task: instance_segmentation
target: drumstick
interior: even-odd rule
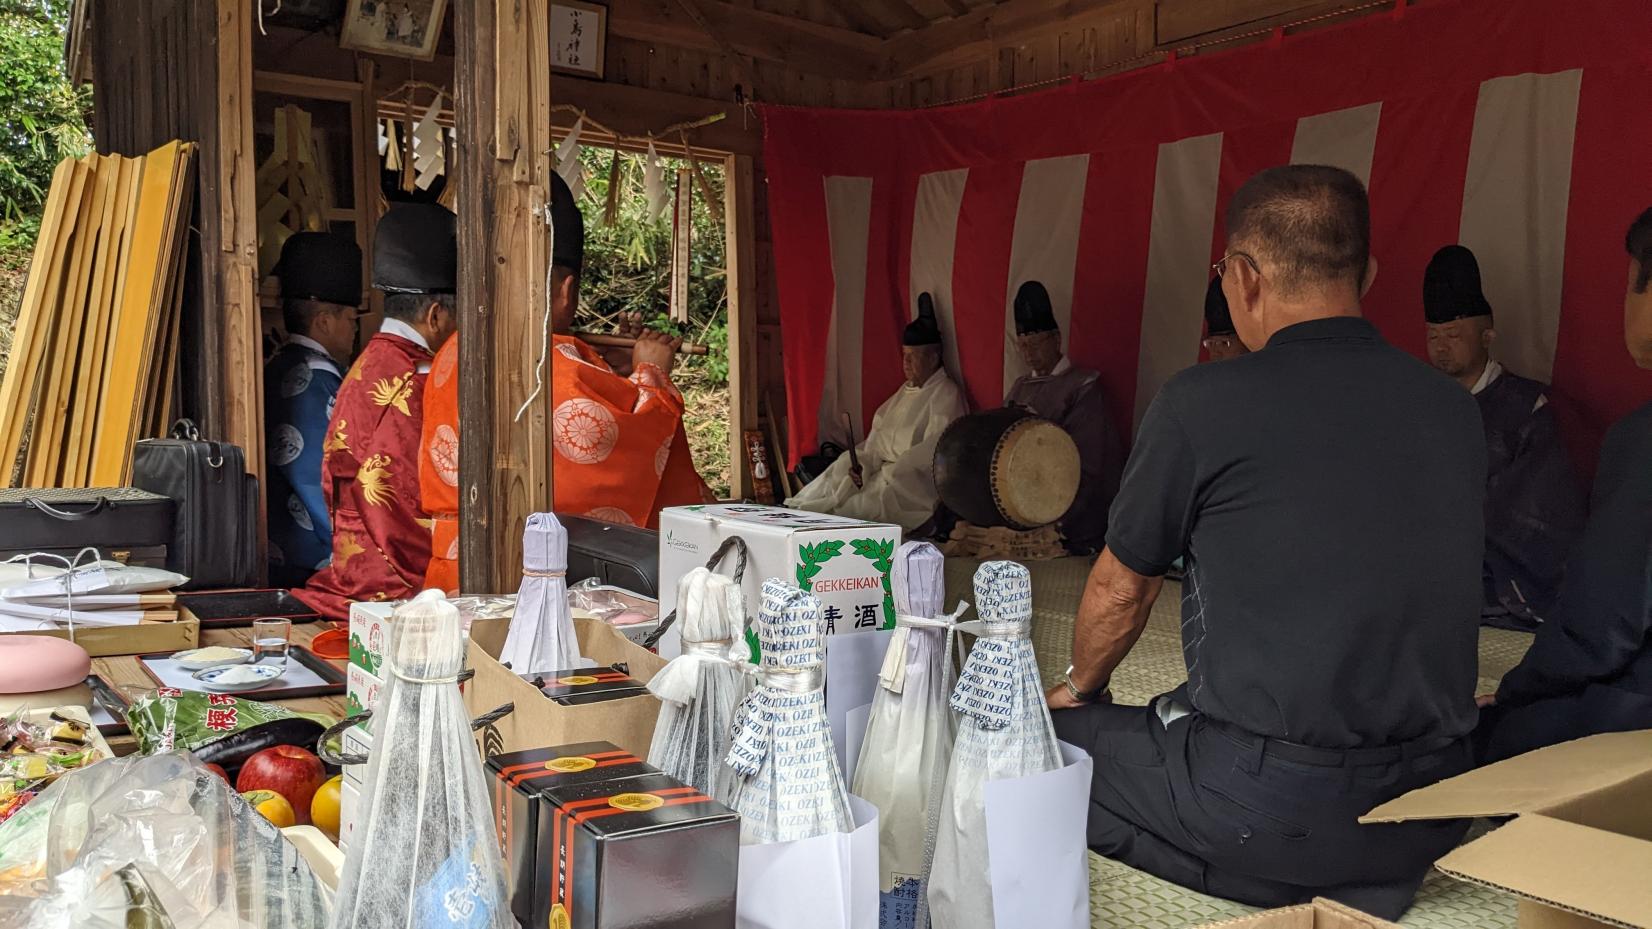
[[[593,346],[626,348],[634,346],[638,339],[631,337],[609,334],[603,334],[574,331],[572,335]],[[708,355],[710,350],[707,345],[684,342],[678,350],[682,353],[692,355]]]
[[[851,416],[848,411],[844,411],[842,415],[847,431],[849,442],[848,452],[852,468],[856,471],[861,471],[861,466],[856,449],[855,434]]]

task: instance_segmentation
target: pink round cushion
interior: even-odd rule
[[[82,683],[90,671],[90,656],[82,647],[64,639],[38,635],[0,635],[0,693],[10,694],[33,693],[60,689]]]

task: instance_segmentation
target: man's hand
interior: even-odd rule
[[[1484,709],[1496,706],[1496,694],[1482,694],[1474,698],[1478,709]]]
[[[640,338],[645,329],[642,314],[633,312],[622,314],[617,323],[618,330],[617,335],[628,338],[635,339]]]
[[[1076,708],[1088,705],[1074,698],[1072,694],[1064,683],[1059,683],[1046,690],[1046,704],[1050,710],[1059,710]]]
[[[850,473],[851,480],[856,488],[861,490],[864,486],[863,470],[858,466],[851,466]]]
[[[650,329],[643,329],[632,349],[633,370],[644,364],[652,364],[668,375],[672,372],[676,355],[683,342],[682,337],[676,337]]]

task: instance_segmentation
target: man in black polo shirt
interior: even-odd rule
[[[1168,381],[1148,409],[1111,513],[1106,548],[1091,573],[1075,627],[1073,668],[1048,696],[1059,735],[1095,756],[1088,842],[1100,853],[1209,894],[1270,907],[1325,895],[1391,919],[1404,912],[1433,861],[1460,841],[1460,822],[1360,826],[1357,817],[1390,798],[1469,768],[1473,725],[1486,451],[1475,401],[1449,379],[1383,341],[1358,306],[1371,277],[1368,203],[1361,182],[1341,169],[1298,165],[1263,171],[1235,193],[1227,217],[1227,253],[1218,267],[1238,335],[1253,354],[1187,369]],[[1099,704],[1113,670],[1139,637],[1170,563],[1185,557],[1182,636],[1189,683],[1146,708]]]

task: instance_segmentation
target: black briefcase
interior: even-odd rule
[[[95,548],[101,557],[114,558],[133,564],[162,564],[174,530],[174,503],[168,497],[130,487],[116,488],[28,488],[0,489],[0,559],[19,554],[42,552],[72,557],[85,547]]]
[[[659,537],[657,531],[631,526],[617,525],[581,516],[555,514],[568,535],[566,582],[570,585],[587,578],[597,578],[602,583],[651,597],[658,597],[658,563]]]
[[[168,549],[167,568],[191,579],[182,589],[226,588],[256,586],[259,575],[257,560],[258,492],[257,479],[247,474],[243,451],[236,445],[200,439],[194,425],[185,419],[174,426],[172,438],[140,440],[134,448],[133,485],[171,498],[176,504],[174,529]]]

